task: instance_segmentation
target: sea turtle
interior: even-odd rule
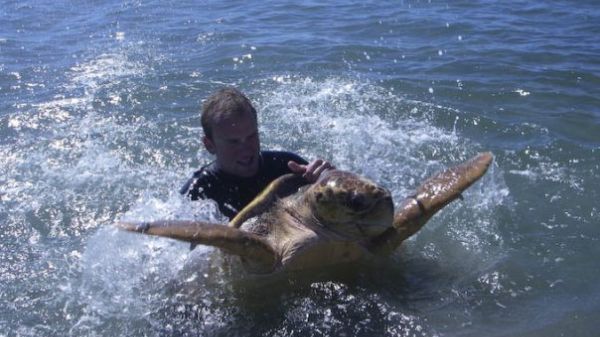
[[[228,226],[197,221],[117,222],[120,229],[173,238],[197,244],[216,246],[227,252],[240,256],[245,269],[252,273],[266,274],[281,271],[292,271],[356,261],[368,256],[389,254],[403,241],[415,233],[436,213],[454,199],[461,197],[461,193],[485,173],[493,158],[490,152],[478,154],[467,162],[441,172],[425,181],[414,193],[403,201],[394,215],[394,207],[390,192],[370,180],[349,172],[338,170],[325,171],[314,184],[308,184],[298,175],[285,175],[275,180],[231,221]]]

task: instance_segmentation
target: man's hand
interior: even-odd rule
[[[313,161],[306,165],[299,164],[293,161],[288,161],[288,166],[293,173],[301,175],[308,181],[311,183],[315,182],[319,177],[322,172],[329,169],[336,169],[333,165],[328,162],[321,159],[318,159]]]

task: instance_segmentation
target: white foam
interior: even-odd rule
[[[126,54],[110,53],[106,53],[90,60],[74,66],[71,70],[71,84],[67,87],[74,90],[84,87],[86,91],[92,94],[103,84],[108,84],[121,78],[126,78],[136,75],[140,75],[146,71],[146,66],[142,63],[130,61]]]
[[[162,219],[198,220],[217,223],[225,222],[213,202],[205,201],[192,202],[177,193],[178,187],[192,171],[189,160],[170,160],[179,157],[147,137],[171,137],[151,118],[128,119],[127,113],[116,109],[106,113],[93,108],[96,95],[100,92],[117,106],[123,89],[113,84],[144,73],[144,67],[128,61],[126,55],[106,53],[80,64],[71,70],[66,95],[25,107],[23,113],[9,118],[10,126],[24,135],[19,146],[30,150],[16,152],[4,146],[2,154],[7,163],[2,169],[8,178],[2,189],[2,198],[19,206],[9,221],[13,223],[25,223],[32,218],[44,223],[43,232],[33,231],[26,236],[34,243],[42,241],[42,235],[52,237],[73,237],[83,234],[89,235],[80,257],[73,257],[82,273],[81,285],[61,284],[64,290],[80,293],[69,295],[85,306],[84,314],[78,317],[73,331],[84,331],[86,326],[99,326],[108,318],[149,317],[147,307],[160,306],[165,299],[161,289],[180,273],[189,255],[189,245],[167,239],[119,232],[109,227],[115,220],[148,221]],[[340,168],[364,174],[391,189],[395,200],[399,201],[427,176],[474,153],[477,146],[457,133],[452,126],[435,125],[432,118],[440,111],[456,114],[460,112],[428,103],[408,100],[380,86],[356,79],[334,77],[319,79],[281,74],[275,74],[257,84],[258,92],[252,95],[258,107],[264,149],[289,149],[309,159],[324,157]],[[475,262],[465,263],[460,257],[491,255],[496,225],[489,212],[506,194],[493,179],[497,174],[483,180],[487,189],[473,187],[466,195],[467,202],[449,208],[419,234],[428,245],[426,250],[420,248],[410,249],[414,256],[434,257],[452,269],[479,267]],[[196,248],[194,255],[203,265],[183,277],[188,283],[214,293],[216,288],[201,287],[216,280],[208,256],[213,248]],[[174,125],[174,132],[188,138],[180,141],[200,147],[198,130],[187,125]],[[400,320],[395,316],[389,316],[391,323]],[[200,154],[200,162],[208,159],[205,154]],[[205,314],[218,320],[218,315]],[[216,301],[209,309],[216,310]],[[26,133],[36,131],[35,137]]]

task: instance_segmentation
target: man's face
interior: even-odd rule
[[[253,176],[258,172],[259,166],[259,157],[260,145],[256,119],[250,112],[245,114],[227,119],[220,122],[213,126],[212,133],[212,140],[207,137],[203,138],[204,145],[208,151],[216,156],[216,161],[218,168],[230,174],[242,177],[249,177]]]

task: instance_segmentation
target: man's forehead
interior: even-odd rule
[[[218,134],[217,137],[221,139],[228,140],[239,140],[246,139],[254,135],[258,134],[257,130],[253,130],[246,132],[242,133],[230,134]]]
[[[248,124],[256,124],[256,117],[249,113],[239,113],[237,114],[228,115],[220,118],[215,121],[215,127],[234,127],[239,125]]]
[[[253,121],[242,120],[239,119],[235,120],[224,121],[214,126],[213,135],[220,138],[225,139],[238,139],[245,138],[254,134],[258,132],[257,123]]]

